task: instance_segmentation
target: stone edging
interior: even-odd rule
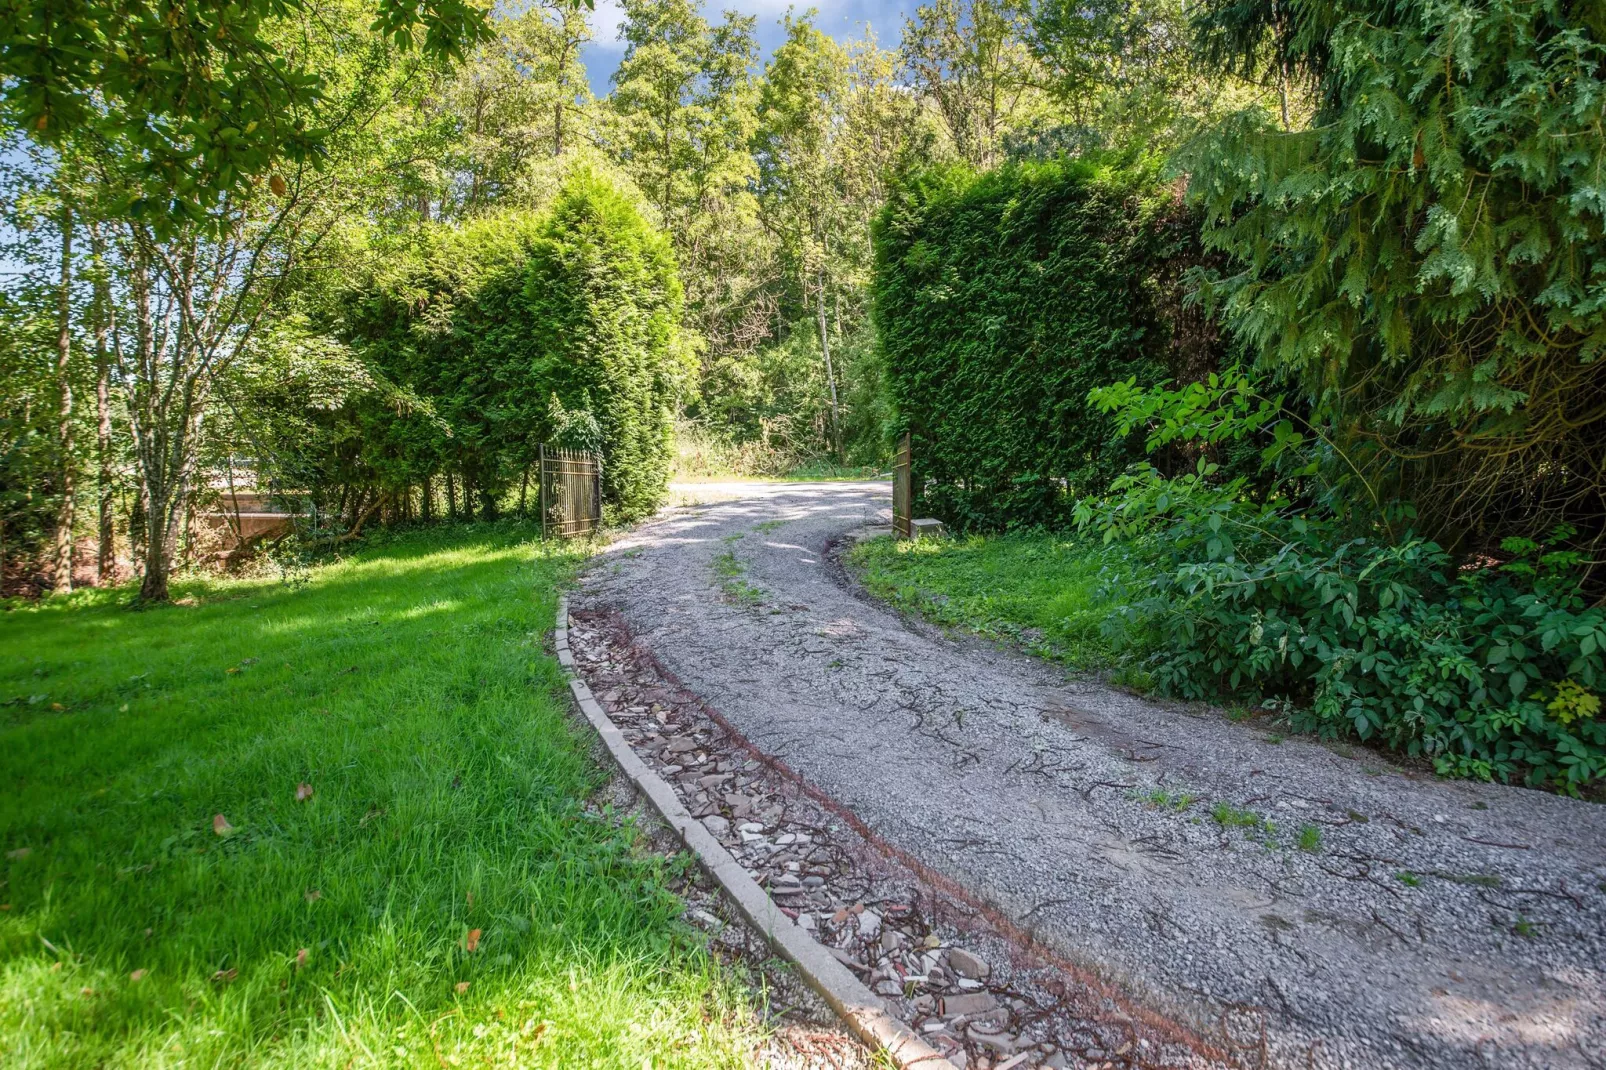
[[[554,647],[581,710],[606,745],[616,763],[654,807],[746,919],[787,960],[857,1036],[872,1047],[884,1050],[899,1067],[914,1070],[955,1070],[954,1065],[885,1011],[880,1000],[841,963],[773,903],[769,896],[702,823],[691,816],[670,785],[642,761],[598,703],[576,669],[568,641],[568,597],[560,593],[554,632]]]

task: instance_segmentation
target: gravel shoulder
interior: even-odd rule
[[[1223,1040],[1246,1020],[1264,1023],[1270,1066],[1606,1067],[1606,808],[1520,788],[1444,781],[1392,766],[1371,752],[1287,739],[1064,675],[1047,664],[911,626],[835,578],[826,551],[846,534],[887,516],[885,484],[760,484],[691,490],[678,507],[613,544],[587,573],[574,607],[615,613],[673,676],[767,755],[781,761],[886,841],[989,905],[1020,932],[1198,1034]]]

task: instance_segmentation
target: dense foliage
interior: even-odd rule
[[[1305,492],[1319,445],[1283,416],[1282,399],[1259,396],[1244,376],[1233,373],[1182,389],[1139,389],[1128,383],[1094,393],[1099,405],[1128,429],[1146,425],[1151,450],[1184,441],[1209,449],[1256,433],[1270,440],[1263,458],[1288,476],[1272,494],[1255,502],[1244,477],[1223,480],[1216,465],[1202,455],[1193,471],[1169,477],[1144,464],[1117,479],[1107,500],[1082,502],[1079,518],[1112,538],[1143,534],[1157,565],[1147,593],[1123,613],[1158,649],[1148,663],[1162,692],[1207,701],[1226,694],[1288,701],[1295,724],[1332,735],[1354,735],[1433,760],[1442,773],[1551,783],[1571,791],[1606,778],[1606,718],[1601,718],[1599,692],[1606,683],[1606,610],[1582,596],[1579,553],[1513,537],[1502,545],[1503,560],[1462,566],[1445,548],[1410,531],[1411,510],[1395,507],[1369,524],[1339,515]]]
[[[389,392],[370,391],[337,415],[332,437],[356,452],[345,464],[326,441],[301,451],[286,443],[295,460],[285,482],[349,497],[372,483],[393,495],[447,475],[454,480],[447,507],[461,486],[465,508],[493,516],[511,487],[518,485],[522,504],[540,443],[558,443],[576,422],[596,427],[595,436],[572,445],[599,449],[604,459],[604,500],[611,516],[624,520],[647,514],[661,501],[667,481],[672,410],[687,373],[680,334],[681,290],[673,256],[663,235],[649,226],[635,203],[604,177],[579,169],[566,180],[548,212],[488,217],[463,226],[434,228],[406,249],[383,249],[374,276],[349,292],[338,329],[391,385]]]
[[[1606,12],[1599,3],[1558,0],[1304,0],[1234,2],[1207,6],[1200,25],[1215,58],[1250,70],[1267,57],[1305,77],[1313,89],[1317,109],[1309,128],[1284,131],[1251,114],[1222,125],[1183,154],[1193,193],[1206,210],[1205,244],[1230,255],[1232,266],[1206,288],[1266,374],[1298,382],[1376,496],[1415,501],[1421,530],[1453,547],[1493,549],[1507,536],[1538,538],[1560,523],[1572,523],[1591,547],[1606,540],[1606,191]]]
[[[0,105],[6,117],[40,141],[58,147],[90,130],[96,138],[120,144],[130,183],[119,209],[152,218],[165,231],[167,218],[203,224],[216,201],[245,190],[275,168],[301,169],[317,164],[338,123],[323,111],[326,72],[316,62],[317,43],[285,38],[284,24],[298,8],[288,0],[247,0],[226,4],[192,4],[158,0],[10,0],[0,7]],[[376,3],[350,3],[320,16],[330,22],[362,20],[404,49],[418,43],[431,54],[457,56],[489,34],[485,9],[465,0],[380,0]]]
[[[1080,496],[1101,493],[1135,456],[1110,420],[1086,412],[1088,390],[1118,379],[1158,382],[1171,367],[1215,362],[1214,332],[1181,306],[1175,286],[1181,266],[1197,256],[1196,222],[1150,168],[1119,168],[1078,162],[1017,164],[986,174],[946,168],[915,177],[896,195],[877,224],[876,320],[895,420],[912,435],[917,508],[964,528],[1065,523]]]

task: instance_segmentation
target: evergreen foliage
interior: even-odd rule
[[[1267,51],[1311,82],[1318,110],[1308,129],[1284,133],[1247,114],[1198,142],[1182,160],[1206,214],[1205,242],[1233,258],[1233,268],[1205,289],[1269,375],[1300,381],[1333,435],[1357,461],[1356,498],[1414,501],[1421,530],[1455,548],[1493,550],[1505,536],[1538,538],[1562,521],[1574,523],[1589,544],[1606,538],[1606,191],[1606,11],[1600,4],[1549,0],[1297,0],[1285,5],[1236,1],[1208,7],[1199,28],[1217,60],[1247,70]]]
[[[402,486],[449,472],[479,499],[480,512],[492,515],[508,491],[527,477],[540,445],[593,423],[604,462],[603,497],[611,519],[629,520],[651,513],[666,490],[673,406],[686,374],[680,331],[681,288],[668,240],[648,224],[632,199],[589,170],[577,170],[566,179],[553,205],[543,214],[515,213],[429,230],[406,256],[385,256],[386,268],[349,295],[343,332],[401,394],[369,394],[367,403],[344,417],[361,427],[349,437],[362,451],[361,462],[380,473],[388,466]]]
[[[562,190],[533,252],[522,290],[524,317],[520,328],[536,352],[532,375],[572,410],[588,398],[601,432],[604,500],[619,521],[651,514],[666,492],[671,457],[674,403],[692,373],[690,357],[681,340],[682,287],[667,236],[649,226],[633,202],[612,185],[588,172],[579,172]]]
[[[1086,411],[1087,392],[1115,380],[1159,381],[1171,370],[1215,363],[1215,334],[1176,299],[1177,272],[1198,253],[1194,221],[1149,167],[1122,168],[1062,161],[1012,165],[983,175],[959,168],[931,170],[913,178],[894,196],[876,226],[875,310],[894,420],[912,435],[917,508],[963,528],[1064,524],[1079,497],[1100,493],[1136,456],[1109,420]]]

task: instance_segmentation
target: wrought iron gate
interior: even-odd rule
[[[912,454],[910,434],[906,431],[899,438],[893,466],[893,526],[895,538],[911,538],[912,500],[911,460]]]
[[[552,447],[542,444],[539,450],[539,501],[543,536],[571,537],[592,534],[601,524],[601,456],[588,452]]]

